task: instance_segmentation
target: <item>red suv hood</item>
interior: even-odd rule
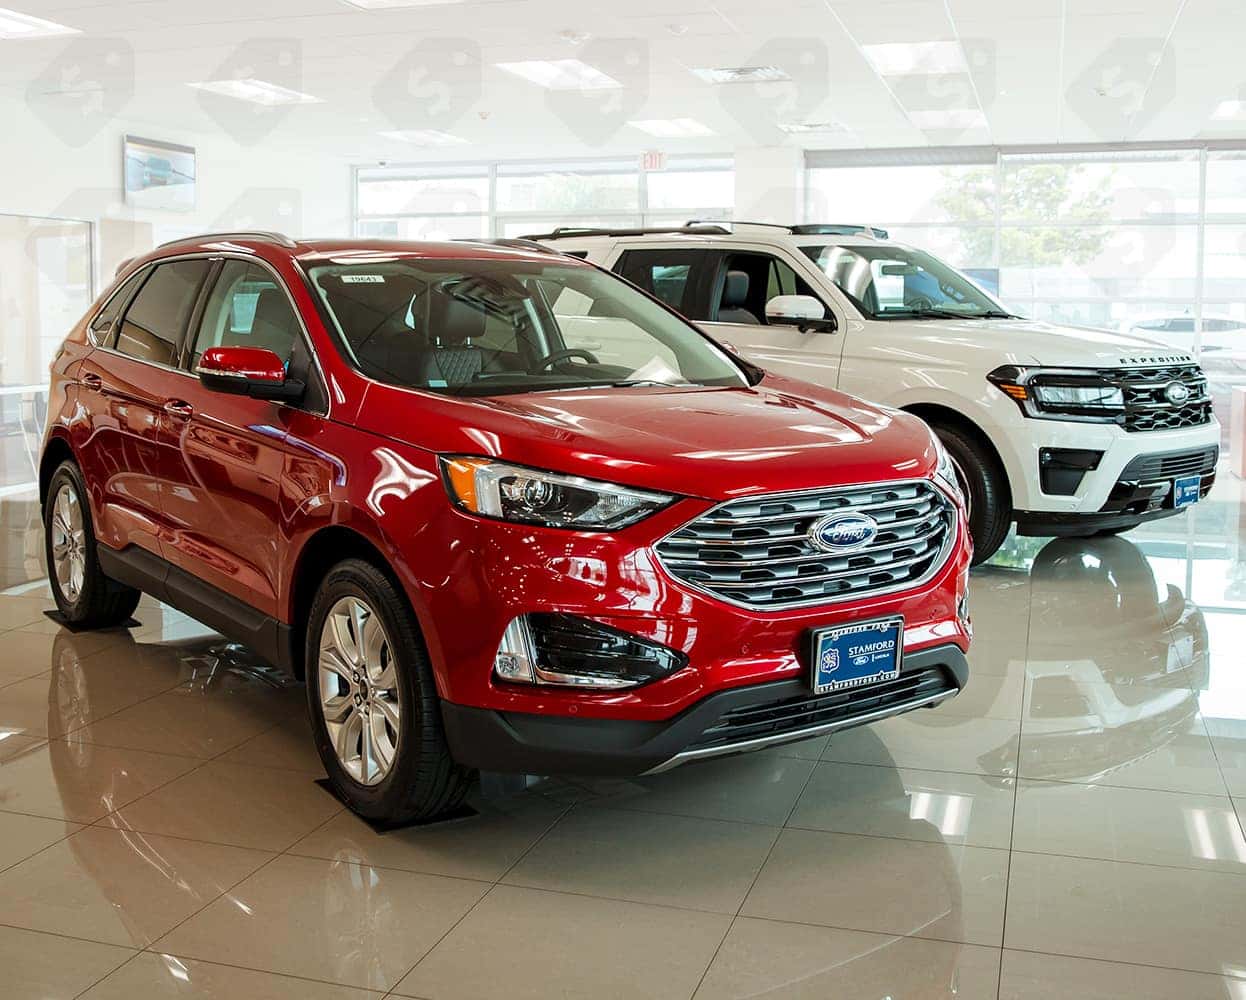
[[[565,391],[484,398],[449,398],[379,385],[370,386],[357,421],[366,430],[438,452],[496,456],[515,463],[675,493],[720,499],[748,494],[927,476],[936,462],[929,432],[921,421],[906,414],[884,410],[844,394],[769,375],[759,385],[748,389],[646,388]]]

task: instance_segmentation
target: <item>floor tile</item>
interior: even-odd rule
[[[145,947],[270,859],[269,854],[184,840],[89,827],[0,874],[0,923],[58,933],[116,945]]]
[[[1246,969],[1246,877],[1223,873],[1013,852],[1011,858],[1005,947],[1221,974],[1227,968]]]
[[[774,752],[759,752],[687,765],[665,773],[628,782],[608,803],[623,808],[707,818],[759,823],[780,826],[785,821],[815,766],[812,761],[783,756]]]
[[[995,1000],[999,965],[999,949],[741,917],[735,922],[696,994],[696,1000],[826,1000],[830,998],[893,998],[899,1000]]]
[[[830,761],[1008,776],[1016,774],[1019,722],[946,716],[939,717],[928,711],[918,711],[832,736],[822,759]]]
[[[745,902],[742,913],[749,916],[999,947],[1002,932],[1008,852],[989,849],[790,829],[783,832]]]
[[[29,598],[5,596],[0,602],[0,631],[15,629],[28,624],[44,620],[44,611],[56,607],[51,601],[40,597]]]
[[[108,821],[116,826],[152,833],[195,838],[218,843],[275,851],[284,850],[343,809],[337,799],[307,776],[266,768],[254,768],[242,765],[209,762],[120,809]]]
[[[13,630],[0,634],[0,647],[5,653],[0,659],[0,687],[40,674],[46,674],[52,667],[51,657],[54,637],[24,630]]]
[[[1008,849],[1013,809],[1013,779],[934,771],[902,770],[876,766],[825,762],[818,765],[787,824],[792,827]]]
[[[1246,799],[1246,741],[1213,737],[1212,743],[1227,789],[1231,795]]]
[[[81,828],[80,825],[58,820],[13,813],[0,812],[0,871],[12,866]]]
[[[215,757],[253,737],[276,724],[286,708],[243,696],[219,695],[182,686],[124,709],[75,731],[70,738],[103,745],[206,758]]]
[[[0,809],[89,823],[185,773],[198,764],[191,758],[145,753],[56,740],[48,741],[31,739],[17,752],[0,761]],[[11,741],[0,741],[0,752]]]
[[[1018,790],[1013,838],[1014,850],[1160,865],[1213,869],[1246,876],[1246,842],[1229,798],[1109,786],[1037,782],[1021,779]]]
[[[292,854],[442,875],[497,881],[551,826],[565,809],[535,797],[522,798],[486,806],[477,815],[462,819],[377,833],[371,826],[350,812],[345,810],[288,849]]]
[[[71,1000],[135,954],[129,949],[5,926],[0,926],[0,975],[3,981],[0,992],[17,1000]]]
[[[1048,1000],[1053,997],[1066,997],[1084,1000],[1241,1000],[1246,996],[1246,980],[1158,968],[1019,951],[1004,950],[999,1000]]]
[[[1143,719],[1135,723],[1114,728],[1078,727],[1075,722],[1025,722],[1021,738],[1020,777],[1216,795],[1226,794],[1225,781],[1211,743],[1197,718],[1173,723]]]
[[[692,912],[634,903],[498,886],[399,983],[397,994],[439,1000],[470,997],[474,1000],[547,1000],[550,996],[610,998],[615,1000],[673,1000],[690,996],[732,921],[728,915]]]
[[[288,719],[243,742],[233,749],[221,755],[220,760],[227,763],[237,763],[299,771],[317,778],[325,776],[325,769],[315,747],[309,722],[305,712],[296,717]]]
[[[376,990],[390,989],[489,889],[486,883],[282,855],[159,941],[157,951]],[[488,956],[480,953],[473,961],[483,962]],[[498,942],[489,942],[486,948],[496,950]]]
[[[108,976],[82,996],[82,1000],[173,1000],[192,996],[204,1000],[380,1000],[380,993],[216,964],[160,953],[143,953]]]
[[[504,878],[508,884],[729,913],[736,912],[779,832],[773,827],[594,807],[578,807],[561,819]]]
[[[781,745],[775,748],[773,752],[777,755],[815,761],[820,760],[830,739],[829,735],[819,737]]]
[[[1021,672],[1015,671],[1005,675],[997,675],[975,672],[971,667],[968,682],[959,694],[928,710],[935,717],[947,715],[1015,721],[1021,718],[1022,700],[1025,678]]]

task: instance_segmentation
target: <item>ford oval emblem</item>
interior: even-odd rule
[[[1191,393],[1189,388],[1181,382],[1175,381],[1168,384],[1164,390],[1164,394],[1167,401],[1174,406],[1180,406],[1184,404],[1189,400]]]
[[[841,553],[854,551],[870,544],[878,534],[879,526],[873,518],[863,513],[845,512],[829,515],[816,521],[809,529],[808,538],[815,547],[826,552]]]

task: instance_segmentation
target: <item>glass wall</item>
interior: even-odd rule
[[[1217,411],[1227,430],[1232,390],[1246,386],[1246,151],[1193,146],[1027,151],[982,147],[883,153],[810,153],[807,162],[807,221],[865,222],[889,229],[893,238],[921,245],[970,273],[1019,314],[1040,319],[1139,334],[1175,349],[1197,353],[1208,373]]]
[[[0,497],[31,490],[37,481],[37,455],[46,413],[49,363],[67,332],[84,315],[92,300],[92,227],[86,222],[0,215]]]
[[[587,160],[428,166],[392,166],[356,169],[356,231],[359,235],[430,239],[514,237],[564,226],[631,226],[681,224],[692,218],[730,219],[734,199],[734,172],[730,158],[671,157],[664,171],[642,172],[635,160]]]

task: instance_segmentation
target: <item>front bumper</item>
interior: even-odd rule
[[[582,774],[624,776],[660,772],[693,760],[725,756],[837,732],[938,703],[957,694],[968,680],[968,663],[959,646],[949,643],[906,654],[900,676],[893,682],[815,696],[806,680],[790,679],[729,689],[706,696],[672,718],[659,721],[584,718],[498,711],[442,701],[441,708],[446,734],[454,758],[463,765],[490,771],[535,774]]]

